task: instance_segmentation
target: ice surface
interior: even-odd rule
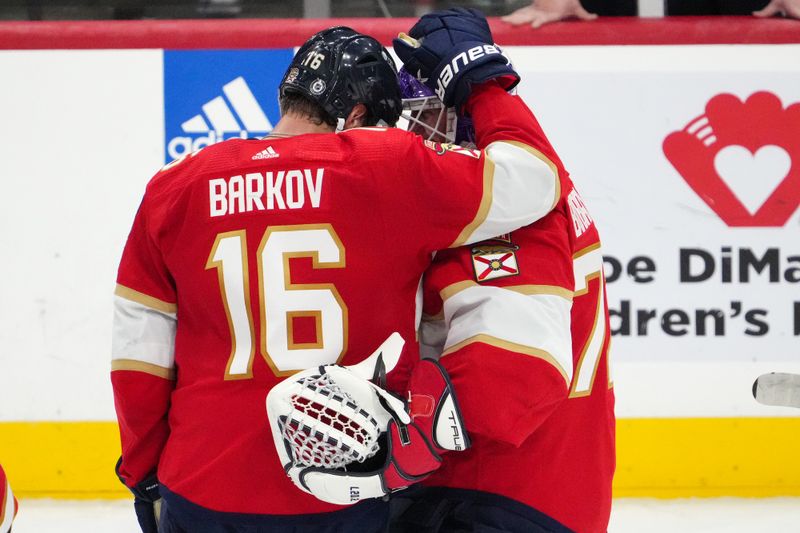
[[[739,499],[735,498],[717,498],[713,499],[689,499],[667,500],[643,499],[615,499],[609,533],[750,533],[754,532],[775,533],[800,532],[800,498]],[[20,512],[14,524],[14,533],[82,533],[87,531],[107,533],[136,533],[140,531],[136,522],[131,501],[80,501],[23,499],[20,503]]]
[[[614,501],[609,533],[677,533],[681,532],[704,533],[781,533],[800,532],[800,498],[754,498],[750,499],[738,498],[698,498],[692,499],[658,500],[654,499],[619,499]]]

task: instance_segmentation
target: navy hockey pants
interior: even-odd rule
[[[478,491],[437,487],[421,487],[394,495],[390,502],[391,511],[389,533],[575,533],[552,518],[530,507],[499,495]]]
[[[162,485],[160,491],[163,498],[158,533],[386,533],[388,517],[388,503],[378,499],[368,500],[340,511],[329,513],[298,515],[262,515],[216,512],[197,505],[174,493]]]

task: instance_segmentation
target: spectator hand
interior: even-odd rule
[[[575,18],[585,21],[597,19],[597,14],[590,13],[583,8],[579,0],[534,0],[529,7],[521,8],[502,18],[502,20],[516,26],[525,24],[529,24],[534,28],[538,28],[545,24],[559,21],[571,18]],[[772,0],[780,2],[781,0]]]
[[[779,13],[791,18],[800,19],[800,0],[771,0],[766,7],[761,10],[752,12],[754,16],[762,18],[771,17]]]

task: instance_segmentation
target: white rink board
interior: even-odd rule
[[[0,361],[0,420],[49,420],[114,419],[114,411],[109,378],[112,301],[117,264],[146,182],[162,163],[163,123],[161,51],[56,51],[0,52],[0,72],[4,72],[0,92],[0,114],[5,122],[0,132],[3,207],[0,211],[0,241],[4,257],[0,271]]]
[[[694,193],[666,158],[661,145],[666,137],[703,113],[707,101],[724,91],[742,98],[762,89],[777,95],[784,107],[800,100],[800,45],[757,46],[510,47],[506,49],[525,78],[519,93],[529,102],[582,192],[601,230],[605,253],[627,263],[633,256],[648,256],[656,265],[652,283],[636,283],[624,273],[608,287],[610,307],[618,310],[623,299],[635,310],[656,310],[657,318],[648,322],[647,334],[616,336],[611,345],[620,417],[785,416],[791,412],[756,405],[750,398],[749,385],[763,370],[800,371],[800,339],[793,331],[792,303],[800,300],[800,283],[770,283],[757,274],[748,282],[721,283],[719,273],[704,283],[679,283],[679,248],[707,249],[720,264],[721,247],[748,248],[759,255],[768,247],[780,249],[781,273],[787,269],[786,257],[800,254],[800,213],[795,211],[782,227],[730,228]],[[148,177],[163,163],[164,119],[162,52],[158,50],[76,51],[0,52],[0,114],[5,122],[0,134],[3,207],[0,211],[0,240],[5,254],[0,271],[0,420],[111,420],[114,416],[108,376],[112,290],[120,251]],[[725,315],[725,335],[697,335],[693,311],[717,308]],[[667,335],[659,322],[668,310],[684,310],[693,314],[685,336]],[[745,312],[764,309],[770,332],[760,336],[746,335]],[[742,304],[738,315],[732,301]]]

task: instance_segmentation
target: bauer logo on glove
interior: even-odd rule
[[[287,474],[296,486],[326,502],[345,505],[369,498],[379,497],[424,479],[440,466],[443,451],[467,449],[469,443],[451,385],[445,371],[435,361],[422,360],[412,373],[409,383],[410,406],[381,387],[383,375],[394,367],[400,356],[405,341],[395,332],[368,358],[357,365],[347,367],[329,365],[307,370],[286,379],[271,390],[267,398],[267,411],[279,458]]]
[[[487,56],[495,54],[502,56],[502,53],[495,45],[483,44],[472,47],[465,51],[460,53],[451,59],[440,71],[436,81],[436,87],[435,92],[440,99],[444,101],[446,91],[454,77],[461,70],[466,70],[470,68],[469,64]]]
[[[407,71],[416,73],[417,78],[433,90],[446,106],[460,110],[467,100],[474,86],[495,79],[505,90],[512,90],[521,79],[494,41],[486,18],[477,10],[457,8],[447,10],[434,12],[425,15],[409,30],[408,34],[402,33],[393,40],[394,49]]]

